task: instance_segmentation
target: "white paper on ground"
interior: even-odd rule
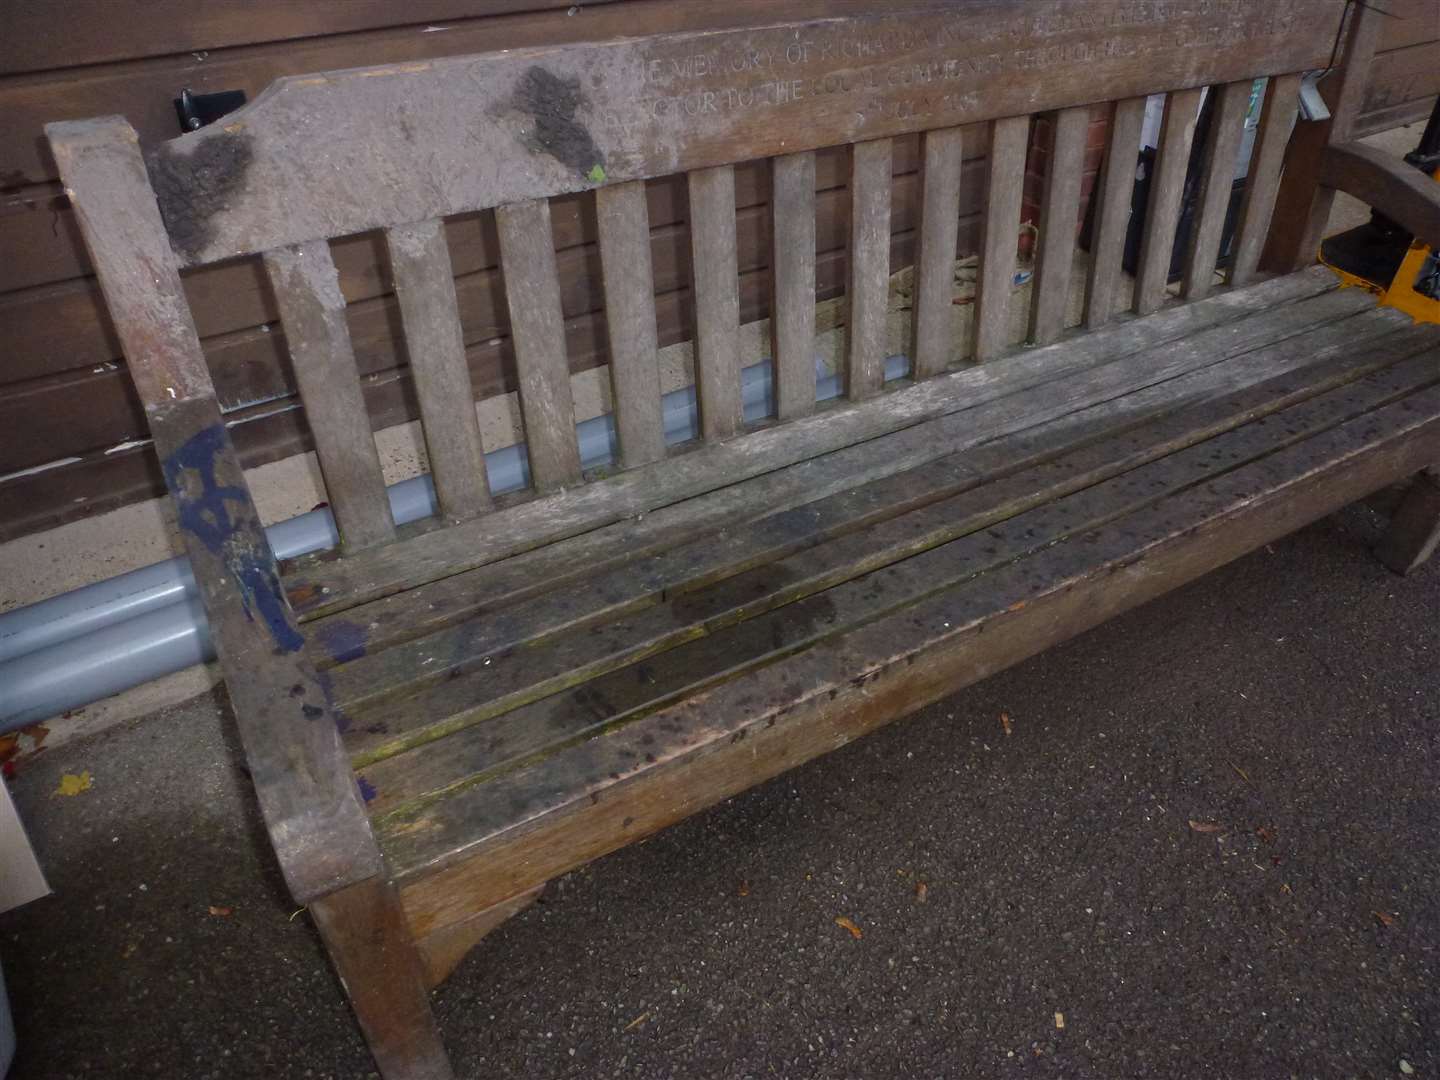
[[[0,780],[0,914],[51,893],[21,823],[5,783]]]

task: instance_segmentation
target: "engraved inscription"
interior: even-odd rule
[[[1250,0],[1134,0],[1114,3],[1049,3],[1020,14],[1005,6],[915,19],[886,18],[843,24],[823,22],[804,27],[715,36],[714,48],[657,49],[641,59],[640,93],[605,110],[601,122],[628,133],[657,123],[717,125],[805,102],[811,110],[844,110],[859,129],[872,122],[935,116],[957,123],[974,117],[985,98],[986,83],[1012,75],[1043,72],[1059,78],[1087,78],[1093,67],[1120,68],[1149,56],[1200,47],[1212,49],[1263,39],[1283,39],[1294,32],[1303,0],[1277,0],[1257,6]]]

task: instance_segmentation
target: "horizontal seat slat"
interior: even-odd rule
[[[493,903],[652,832],[740,790],[839,746],[905,712],[942,697],[1168,591],[1414,471],[1440,451],[1440,394],[1432,389],[1093,530],[1079,542],[1061,542],[984,576],[983,587],[942,592],[906,611],[687,698],[621,731],[457,796],[450,805],[385,838],[388,857],[408,869],[400,878],[407,915],[419,933],[453,918],[456,908]]]
[[[1155,386],[1162,401],[1167,381],[1223,359],[1265,347],[1314,326],[1349,317],[1372,307],[1365,296],[1334,289],[1240,321],[1198,329],[1184,346],[1132,353],[1123,348],[1088,375],[1081,365],[1048,382],[987,400],[977,394],[974,407],[908,427],[646,515],[642,520],[622,523],[321,619],[316,628],[316,662],[324,665],[360,650],[377,651],[397,641],[462,621],[473,612],[496,614],[506,606],[621,565],[635,562],[669,546],[712,534],[716,528],[737,528],[746,521],[897,473],[953,451],[1070,414]],[[1008,359],[1001,367],[1026,368],[1037,353]],[[342,697],[352,687],[351,676],[339,673]],[[378,661],[369,658],[349,666],[357,671]],[[384,686],[384,678],[366,680],[369,686]]]
[[[862,680],[875,667],[852,644],[856,637],[884,643],[884,657],[899,659],[912,650],[904,644],[1021,610],[1030,599],[995,587],[998,582],[1024,583],[1027,591],[1052,577],[1041,569],[1058,563],[1067,576],[1107,564],[1110,544],[1130,548],[1160,525],[1164,536],[1183,536],[1200,521],[1241,508],[1295,477],[1379,443],[1423,435],[1432,454],[1440,437],[1440,374],[1434,367],[1434,342],[1404,330],[1414,347],[1431,353],[1288,409],[1273,423],[1251,423],[1213,439],[780,610],[776,616],[790,621],[776,660],[746,676],[732,667],[723,685],[483,783],[393,814],[381,823],[382,844],[401,873],[442,864],[463,849],[472,851],[513,828],[530,828],[539,818],[572,802],[597,796],[611,783],[685,756],[713,734],[731,735],[768,711],[770,702],[787,709],[832,685],[832,676]],[[795,653],[801,643],[838,635],[835,643]],[[884,625],[890,640],[868,635]]]
[[[997,369],[969,369],[886,395],[881,401],[832,410],[748,435],[742,443],[708,446],[608,480],[489,514],[482,522],[464,523],[341,560],[310,558],[297,561],[286,574],[287,595],[302,619],[330,614],[535,549],[560,539],[607,528],[632,536],[632,555],[671,529],[702,528],[728,519],[734,508],[719,494],[698,522],[690,513],[656,514],[659,509],[764,473],[769,473],[968,407],[975,407],[1199,331],[1269,311],[1278,314],[1289,304],[1336,289],[1333,274],[1319,270],[1272,280],[1161,313],[1153,319],[1127,321],[1077,340],[1021,354]],[[553,568],[556,579],[595,568],[583,559]],[[426,600],[420,608],[438,612],[447,605]],[[906,463],[880,463],[892,472]],[[622,522],[644,512],[644,521]],[[360,627],[378,620],[365,616]],[[1063,349],[1064,366],[1055,362]]]
[[[793,627],[822,622],[837,584],[930,549],[1040,506],[1056,511],[1104,495],[1107,480],[1164,458],[1169,475],[1201,477],[1213,469],[1235,465],[1204,440],[1278,410],[1285,427],[1255,428],[1247,452],[1258,452],[1349,415],[1440,378],[1424,364],[1400,364],[1424,340],[1419,334],[1378,324],[1382,336],[1372,341],[1364,359],[1338,347],[1323,361],[1149,422],[1120,423],[1101,441],[1077,447],[1060,441],[1006,439],[970,456],[967,491],[851,533],[796,555],[753,569],[724,584],[668,600],[674,616],[700,626],[704,638],[647,658],[641,667],[587,680],[581,688],[510,710],[447,737],[430,752],[426,747],[369,764],[362,772],[375,796],[371,811],[381,816],[407,801],[451,785],[471,782],[555,744],[588,735],[734,668],[747,656],[763,658],[791,639]],[[462,685],[444,681],[437,690],[418,699],[432,716],[467,699]],[[475,683],[474,693],[484,695],[508,665],[529,665],[538,646],[531,642],[524,653],[504,655]],[[891,586],[862,593],[866,604],[906,603],[904,589]],[[665,625],[663,612],[615,625],[621,639],[643,624]],[[405,703],[393,709],[361,710],[356,723],[382,722]],[[1347,394],[1330,394],[1307,410],[1291,407],[1357,381]],[[581,653],[596,650],[594,634],[573,641]],[[558,671],[577,654],[562,649],[552,668]],[[986,461],[1016,463],[985,477]],[[1130,486],[1148,498],[1155,494],[1148,481]],[[1099,496],[1075,494],[1097,483]],[[922,588],[925,570],[912,578]]]

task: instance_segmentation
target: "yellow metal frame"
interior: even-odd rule
[[[1413,286],[1430,253],[1430,248],[1416,239],[1410,247],[1391,281],[1386,284],[1372,282],[1339,268],[1328,262],[1320,255],[1318,259],[1339,277],[1343,285],[1363,288],[1375,294],[1380,305],[1394,308],[1410,316],[1415,322],[1440,324],[1440,300],[1430,298],[1415,292]],[[1435,180],[1440,181],[1440,169],[1432,175]]]

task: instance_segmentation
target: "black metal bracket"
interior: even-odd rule
[[[231,90],[197,94],[186,87],[174,101],[177,116],[182,132],[194,131],[246,105],[248,95],[242,90]]]

